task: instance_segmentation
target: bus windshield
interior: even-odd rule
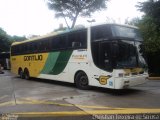
[[[136,40],[142,41],[142,37],[138,29],[126,27],[117,25],[115,25],[111,27],[112,31],[113,38],[114,37],[119,37],[130,38],[134,38]]]
[[[113,39],[127,39],[132,41],[133,39],[137,41],[143,41],[143,39],[139,30],[139,29],[132,27],[118,25],[114,25],[110,24],[112,25],[101,25],[93,27],[92,28],[92,34],[91,38],[92,37],[91,41],[93,42],[95,41],[99,41]]]
[[[130,42],[126,43],[128,42],[123,40],[119,42],[118,47],[119,47],[117,56],[117,60],[116,60],[117,62],[116,67],[118,68],[131,67],[129,68],[136,67],[137,67],[137,56],[136,47],[134,46],[134,42]]]
[[[103,26],[93,27],[92,30],[91,35],[92,33],[91,38],[92,52],[93,60],[96,66],[100,68],[108,71],[112,71],[114,69],[132,68],[139,67],[144,68],[146,63],[145,62],[145,61],[140,49],[140,45],[142,44],[142,40],[143,40],[139,31],[139,30],[133,27],[124,26],[118,25],[105,25]]]
[[[122,40],[118,42],[118,49],[117,47],[118,52],[116,53],[119,53],[115,56],[117,56],[116,59],[116,68],[125,68],[129,67],[130,68],[139,67],[144,68],[146,67],[146,63],[144,59],[143,53],[139,51],[142,51],[140,47],[141,43],[142,44],[141,42],[133,41]]]

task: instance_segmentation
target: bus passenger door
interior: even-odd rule
[[[108,71],[111,71],[112,67],[111,54],[111,43],[109,42],[100,42],[99,45],[99,64],[100,68]]]

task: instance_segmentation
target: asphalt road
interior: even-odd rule
[[[134,87],[129,89],[118,91],[108,89],[98,88],[94,87],[89,90],[80,90],[75,87],[74,84],[59,82],[48,80],[38,79],[32,78],[31,80],[27,80],[21,79],[7,71],[5,71],[5,74],[0,74],[0,115],[1,113],[0,119],[4,120],[6,118],[12,118],[22,120],[42,120],[46,119],[49,120],[57,119],[64,120],[70,120],[75,119],[79,120],[100,119],[114,119],[118,120],[127,118],[128,119],[134,118],[137,119],[151,119],[149,120],[155,119],[160,120],[160,80],[150,80],[145,84]]]

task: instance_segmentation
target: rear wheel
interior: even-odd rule
[[[24,78],[27,80],[31,79],[30,78],[29,71],[27,70],[25,70],[24,74]]]
[[[24,79],[24,74],[22,70],[21,70],[19,74],[20,76],[20,78]]]
[[[76,76],[75,78],[75,82],[76,86],[80,89],[87,90],[85,89],[89,89],[89,84],[87,75],[83,72],[79,72]]]

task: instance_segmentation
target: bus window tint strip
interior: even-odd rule
[[[24,54],[39,53],[48,52],[57,51],[66,50],[73,49],[71,50],[82,49],[86,49],[87,47],[87,29],[82,29],[84,30],[80,30],[64,33],[66,34],[62,34],[55,36],[50,37],[38,40],[32,41],[33,42],[28,42],[17,45],[13,45],[11,49],[12,56],[13,55],[19,55]]]

